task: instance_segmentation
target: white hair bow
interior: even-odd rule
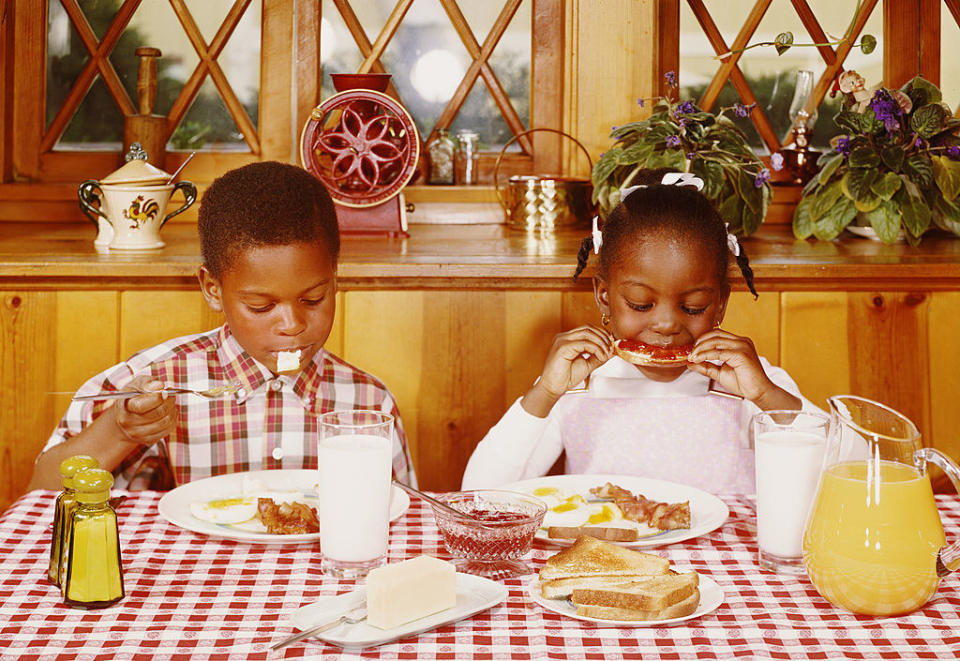
[[[598,254],[602,243],[602,233],[598,226],[598,216],[595,215],[592,220],[592,238],[594,254]]]
[[[734,234],[729,232],[729,225],[728,223],[724,225],[727,230],[727,245],[729,250],[735,257],[739,257],[741,251],[739,243],[737,238]]]
[[[691,173],[687,172],[669,172],[663,175],[660,185],[689,186],[695,187],[697,191],[702,191],[704,184],[703,180]],[[620,192],[620,200],[621,202],[633,192],[639,189],[648,187],[645,185],[636,185],[622,188]]]

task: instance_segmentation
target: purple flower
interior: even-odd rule
[[[771,167],[776,171],[782,170],[784,163],[784,159],[781,153],[779,152],[771,154],[770,161]]]
[[[960,147],[954,145],[947,148],[947,154],[950,159],[955,160],[960,160]]]
[[[696,157],[696,153],[694,152],[688,152],[686,155],[686,159],[688,160],[692,160]]]
[[[738,103],[736,103],[733,108],[736,116],[743,118],[748,117],[756,106],[756,103],[753,103],[748,106]]]
[[[674,116],[678,117],[681,115],[688,114],[696,112],[696,106],[690,100],[685,100],[679,104],[674,111]]]
[[[918,148],[922,148],[924,143],[923,139],[917,134],[912,134],[914,135],[913,146],[917,147]]]
[[[666,145],[671,148],[675,148],[680,147],[681,143],[680,137],[675,135],[668,135],[665,139]]]
[[[868,105],[869,108],[873,110],[877,120],[883,122],[886,132],[890,133],[899,129],[900,125],[899,118],[902,113],[902,110],[898,102],[885,90],[881,88],[876,90]]]
[[[638,97],[637,99],[637,103],[640,107],[644,107],[645,103],[644,99]]]
[[[755,176],[754,180],[754,184],[756,188],[761,188],[770,178],[770,172],[768,169],[764,168]]]
[[[851,150],[851,139],[847,136],[842,136],[837,139],[835,148],[837,152],[841,154],[846,158],[849,154]]]
[[[668,85],[675,88],[677,84],[676,80],[676,76],[675,72],[671,70],[665,73],[664,77]]]

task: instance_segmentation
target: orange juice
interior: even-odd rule
[[[886,461],[876,462],[859,461],[837,464],[825,470],[811,512],[804,537],[804,559],[809,577],[821,595],[834,604],[860,614],[891,615],[911,612],[925,604],[937,589],[939,581],[936,571],[937,554],[946,541],[928,478],[909,465]]]

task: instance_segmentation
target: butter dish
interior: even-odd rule
[[[364,621],[353,624],[344,623],[315,636],[319,639],[345,649],[364,649],[414,636],[469,617],[488,609],[504,601],[508,595],[508,589],[502,584],[482,577],[461,573],[456,573],[456,606],[391,629],[378,629]],[[303,631],[366,600],[366,586],[360,586],[356,590],[336,596],[322,597],[313,603],[302,607],[293,612],[289,619],[292,627]]]

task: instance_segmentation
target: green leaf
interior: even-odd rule
[[[850,168],[841,180],[844,194],[853,201],[870,195],[870,187],[877,176],[877,171],[872,169],[869,170],[857,168]]]
[[[704,187],[702,192],[708,199],[715,200],[719,198],[725,182],[723,167],[718,163],[697,158],[693,160],[690,171],[704,180]]]
[[[929,139],[935,136],[944,130],[947,120],[950,115],[944,107],[938,103],[930,103],[914,110],[911,117],[910,122],[911,129],[924,139]]]
[[[834,118],[835,123],[842,128],[848,129],[847,130],[855,135],[861,131],[861,126],[859,116],[857,113],[847,110],[841,110]]]
[[[841,181],[835,181],[830,184],[822,188],[812,199],[808,212],[812,222],[816,222],[823,216],[827,214],[832,207],[836,205],[838,200],[843,196],[843,190]]]
[[[935,202],[935,210],[932,216],[932,220],[940,227],[953,233],[960,236],[960,206],[954,203],[944,200],[938,196]]]
[[[919,107],[931,103],[939,103],[942,99],[942,93],[935,85],[920,76],[917,76],[901,87],[901,91],[907,94],[911,100],[914,107]]]
[[[729,231],[736,231],[740,229],[740,225],[742,221],[742,213],[741,209],[744,205],[738,195],[732,194],[723,200],[718,208],[718,212],[725,222],[729,224]]]
[[[632,133],[638,132],[649,127],[649,120],[643,120],[641,121],[632,122],[619,126],[618,126],[611,131],[610,137],[615,138],[619,138]]]
[[[803,239],[807,239],[813,234],[814,228],[814,224],[809,213],[809,207],[811,203],[811,197],[805,195],[797,205],[793,218],[793,231],[796,238]]]
[[[877,41],[876,37],[870,34],[863,34],[860,40],[860,46],[861,50],[864,54],[868,54],[872,53],[875,49],[877,45]]]
[[[761,197],[759,188],[755,184],[755,174],[742,168],[738,172],[737,188],[739,189],[740,195],[747,207],[754,211],[759,211],[761,204]]]
[[[919,237],[928,229],[931,219],[931,213],[929,208],[922,199],[909,194],[905,186],[894,196],[894,201],[899,204],[903,226],[909,234],[915,237]]]
[[[778,55],[782,55],[793,45],[794,37],[792,33],[787,31],[777,35],[774,41],[774,44],[777,51]]]
[[[874,209],[866,214],[872,227],[876,233],[878,238],[885,243],[890,244],[894,243],[897,239],[900,228],[900,213],[895,203],[891,201],[885,201]]]
[[[929,188],[934,182],[934,173],[932,164],[929,157],[917,154],[907,159],[905,166],[905,171],[921,189]]]
[[[879,166],[881,158],[879,154],[871,147],[858,147],[851,152],[849,158],[849,163],[851,168],[873,168]]]
[[[870,185],[871,192],[885,201],[891,199],[896,191],[901,187],[901,179],[896,173],[887,172],[877,176]]]
[[[624,149],[617,157],[617,163],[623,165],[632,165],[645,163],[654,150],[653,145],[644,141],[639,141]]]
[[[856,217],[856,210],[853,202],[848,198],[844,196],[840,196],[835,204],[814,225],[813,232],[816,237],[821,240],[831,240],[840,234],[843,230]]]
[[[760,209],[753,209],[748,206],[744,206],[742,213],[741,229],[744,236],[751,234],[756,231],[756,230],[763,221],[763,216]]]
[[[685,170],[686,164],[685,154],[682,150],[672,149],[667,149],[661,152],[654,152],[647,161],[646,165],[647,169],[670,168],[681,172]]]
[[[951,203],[960,193],[960,162],[950,160],[949,158],[941,156],[932,156],[931,160],[935,176],[936,183],[942,193],[945,200]]]
[[[595,187],[606,181],[616,168],[621,151],[619,148],[610,148],[603,155],[594,165],[592,173],[592,180]]]
[[[822,164],[821,169],[817,176],[817,179],[820,184],[824,185],[828,182],[830,178],[837,170],[844,161],[843,155],[839,153],[830,157]]]
[[[900,172],[905,156],[903,148],[898,145],[892,145],[881,150],[881,157],[885,165],[893,172]]]

